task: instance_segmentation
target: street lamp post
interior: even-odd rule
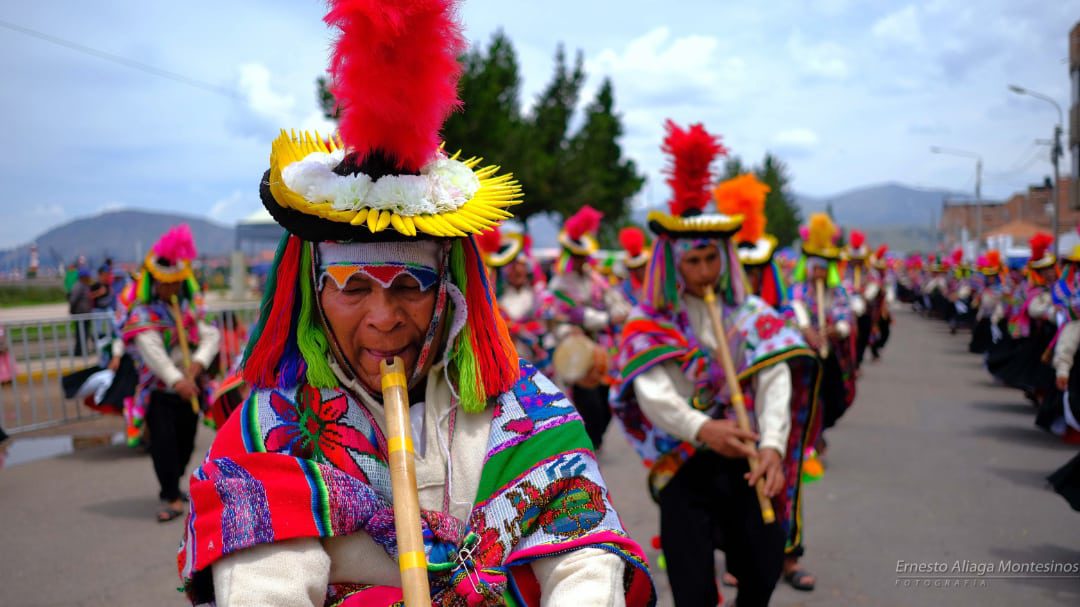
[[[1063,129],[1063,114],[1061,106],[1049,96],[1015,85],[1009,85],[1009,90],[1016,94],[1030,96],[1047,102],[1054,106],[1058,115],[1058,121],[1054,128],[1054,133],[1051,151],[1051,161],[1053,166],[1054,176],[1053,186],[1051,191],[1053,250],[1056,257],[1058,253],[1059,217],[1059,199],[1060,194],[1059,167],[1059,161],[1064,152],[1061,141]]]
[[[976,212],[975,225],[975,241],[974,256],[977,258],[982,247],[982,211],[981,188],[982,166],[982,159],[980,155],[969,151],[951,148],[946,148],[938,146],[933,146],[929,149],[932,153],[950,155],[970,158],[974,158],[976,162],[975,197]]]

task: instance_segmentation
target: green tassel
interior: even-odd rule
[[[840,286],[842,281],[841,280],[838,265],[836,262],[830,262],[828,266],[827,286],[830,288],[836,288]]]
[[[793,283],[803,283],[806,279],[807,267],[807,258],[804,254],[799,259],[792,273],[792,279]]]
[[[471,345],[471,332],[467,323],[459,334],[452,349],[451,362],[456,371],[457,381],[456,387],[461,405],[466,412],[475,413],[483,411],[486,406],[486,399],[482,384],[477,376],[477,361]],[[461,238],[455,240],[451,247],[450,258],[451,279],[463,294],[467,292],[468,285],[465,255]]]
[[[338,382],[326,359],[329,349],[328,341],[321,327],[317,326],[313,317],[314,305],[314,288],[312,282],[312,258],[310,244],[305,244],[301,249],[301,259],[299,276],[301,296],[300,309],[297,321],[297,345],[306,363],[306,376],[308,384],[317,388],[333,388],[338,386]]]

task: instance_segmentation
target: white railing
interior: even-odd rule
[[[101,350],[109,345],[116,334],[111,312],[95,312],[56,318],[0,322],[0,425],[11,435],[97,416],[77,400],[65,398],[61,385],[61,377],[99,364]],[[258,303],[214,305],[207,312],[207,320],[223,330],[222,366],[227,366],[242,350],[246,342],[246,331],[253,325],[258,313]]]

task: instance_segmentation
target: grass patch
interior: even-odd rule
[[[39,285],[0,285],[0,306],[5,308],[29,305],[56,303],[66,303],[66,293],[62,285],[43,286]]]

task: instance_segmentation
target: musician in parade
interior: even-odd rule
[[[625,275],[619,280],[619,287],[625,300],[632,306],[639,303],[651,252],[647,246],[645,233],[642,229],[635,226],[629,226],[619,230],[619,241],[623,250],[622,265]]]
[[[1006,385],[1021,390],[1027,398],[1037,405],[1054,386],[1054,372],[1047,355],[1058,329],[1058,309],[1055,305],[1051,289],[1058,279],[1057,258],[1049,249],[1054,239],[1048,234],[1038,233],[1030,241],[1031,255],[1026,265],[1026,277],[1024,281],[1015,283],[1007,315],[1007,329],[993,345],[987,355],[987,368],[994,377]]]
[[[802,247],[802,255],[793,275],[791,294],[793,312],[797,326],[806,340],[818,354],[822,364],[822,376],[820,394],[823,410],[823,430],[831,428],[854,402],[856,389],[856,366],[852,315],[848,295],[842,284],[838,266],[840,252],[834,243],[838,230],[829,217],[823,213],[815,213],[809,219]],[[824,456],[824,436],[819,441],[818,452]]]
[[[892,315],[891,308],[896,302],[896,283],[895,276],[889,265],[888,246],[884,244],[878,247],[870,260],[867,283],[864,288],[863,295],[871,314],[870,333],[867,341],[873,361],[878,361],[891,333]]]
[[[501,316],[474,236],[498,224],[522,195],[516,181],[491,166],[459,161],[441,151],[438,131],[457,104],[458,56],[465,47],[454,2],[362,4],[333,0],[325,21],[341,31],[331,59],[332,90],[342,112],[337,136],[283,132],[271,147],[270,166],[259,185],[263,205],[285,229],[242,369],[253,394],[221,429],[191,484],[191,509],[178,564],[191,601],[229,605],[486,605],[648,605],[656,600],[640,548],[625,532],[607,492],[579,415],[552,382],[519,358]]]
[[[731,235],[739,230],[743,217],[706,212],[711,160],[724,149],[700,124],[683,129],[668,121],[664,150],[673,157],[668,172],[673,191],[669,213],[650,212],[649,227],[657,234],[642,299],[624,326],[617,364],[621,376],[612,388],[613,408],[626,435],[648,468],[651,496],[659,503],[661,540],[675,604],[715,606],[718,600],[713,554],[717,539],[728,558],[729,571],[738,579],[737,606],[766,605],[783,570],[785,536],[772,502],[785,488],[783,464],[791,427],[792,374],[787,362],[812,355],[798,333],[761,299],[747,293]],[[752,422],[745,403],[752,403]]]
[[[860,367],[871,337],[873,322],[870,306],[864,295],[864,290],[868,284],[867,276],[869,268],[870,251],[864,233],[858,230],[850,230],[848,241],[842,252],[843,284],[849,295],[849,303],[854,320],[856,367]]]
[[[199,287],[192,272],[191,262],[196,256],[195,244],[188,225],[180,225],[173,228],[161,237],[146,256],[140,276],[120,295],[125,311],[120,326],[124,349],[113,352],[115,358],[125,352],[131,356],[138,372],[138,383],[127,414],[149,433],[151,459],[160,488],[159,495],[162,505],[157,516],[158,522],[168,522],[184,514],[187,497],[181,490],[180,483],[193,452],[198,421],[208,390],[205,374],[210,369],[220,346],[220,331],[204,320]]]
[[[584,420],[587,431],[595,449],[599,449],[611,418],[608,396],[609,387],[605,381],[582,381],[583,377],[596,375],[593,367],[603,367],[610,351],[614,348],[619,328],[630,312],[631,306],[618,289],[611,288],[607,279],[592,267],[593,257],[599,249],[595,236],[603,215],[586,204],[566,220],[557,237],[561,250],[556,271],[548,286],[551,297],[550,319],[555,323],[554,334],[557,341],[563,342],[572,335],[587,337],[595,345],[589,346],[583,341],[575,340],[575,349],[590,348],[594,350],[597,363],[584,372],[563,373],[562,356],[558,350],[554,353],[555,359],[556,377],[571,390],[571,399]],[[600,369],[600,376],[607,376],[606,370]]]
[[[547,374],[549,369],[553,338],[549,332],[545,312],[552,305],[546,287],[546,278],[532,257],[528,236],[516,233],[504,233],[498,228],[493,228],[477,236],[477,243],[486,264],[489,268],[500,310],[520,357]]]
[[[815,577],[799,566],[800,558],[805,554],[802,491],[804,471],[811,478],[820,478],[820,463],[814,457],[813,449],[821,430],[821,412],[817,393],[819,366],[812,357],[806,356],[787,361],[791,372],[792,394],[790,404],[791,422],[783,465],[785,487],[776,500],[781,523],[785,530],[783,579],[796,589],[806,591],[813,590],[816,582]],[[722,182],[713,189],[713,195],[719,212],[729,216],[739,215],[743,217],[741,228],[732,237],[751,294],[759,297],[787,320],[789,327],[796,330],[783,277],[775,258],[778,242],[775,236],[766,232],[768,224],[765,213],[766,197],[770,189],[752,174],[744,174]],[[729,571],[724,578],[726,584],[737,585],[738,581]]]

